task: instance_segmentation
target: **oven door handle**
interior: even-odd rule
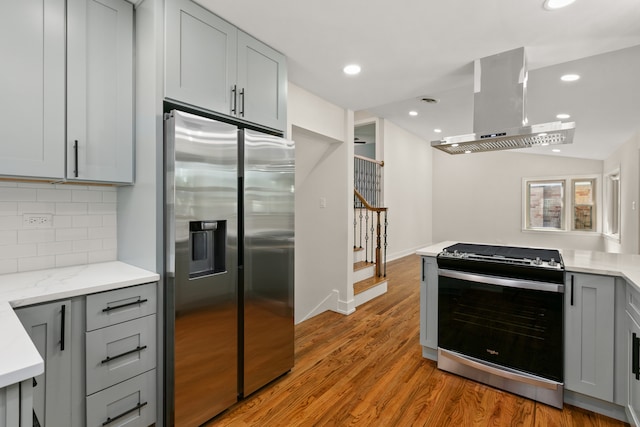
[[[547,292],[564,293],[565,287],[563,284],[558,284],[543,282],[533,281],[522,279],[515,279],[493,276],[483,275],[444,269],[438,269],[438,276],[480,283],[507,287],[543,291]]]

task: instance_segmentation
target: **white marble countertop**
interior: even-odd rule
[[[0,275],[0,342],[2,346],[0,353],[0,388],[10,385],[41,374],[44,370],[44,363],[37,350],[14,312],[13,308],[46,302],[152,282],[159,280],[159,275],[121,262],[109,262],[4,275]]]
[[[582,250],[560,249],[565,266],[566,271],[605,275],[622,277],[640,289],[640,255],[622,254]],[[444,241],[420,249],[415,252],[419,255],[426,256],[435,256],[445,248],[459,242],[451,241]]]

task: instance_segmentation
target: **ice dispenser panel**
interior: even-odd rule
[[[194,278],[224,272],[226,271],[226,220],[216,221],[208,221],[191,221],[189,224],[190,254],[189,277]]]

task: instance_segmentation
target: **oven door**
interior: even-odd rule
[[[451,270],[439,269],[438,274],[438,347],[558,382],[563,382],[563,301],[564,285],[483,275]]]

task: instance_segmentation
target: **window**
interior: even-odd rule
[[[604,184],[604,234],[620,241],[620,211],[621,213],[620,205],[621,201],[620,192],[620,170],[617,169],[605,175]]]
[[[597,207],[602,201],[598,199],[600,177],[592,176],[574,176],[545,179],[523,179],[523,206],[524,210],[523,225],[523,230],[546,231],[561,231],[596,232],[600,231],[597,215]]]
[[[526,198],[527,202],[527,221],[525,229],[551,229],[560,230],[564,229],[564,225],[563,220],[564,216],[564,181],[531,181],[527,182],[527,194]]]
[[[573,230],[588,231],[596,231],[595,192],[596,179],[572,179],[573,219]]]

